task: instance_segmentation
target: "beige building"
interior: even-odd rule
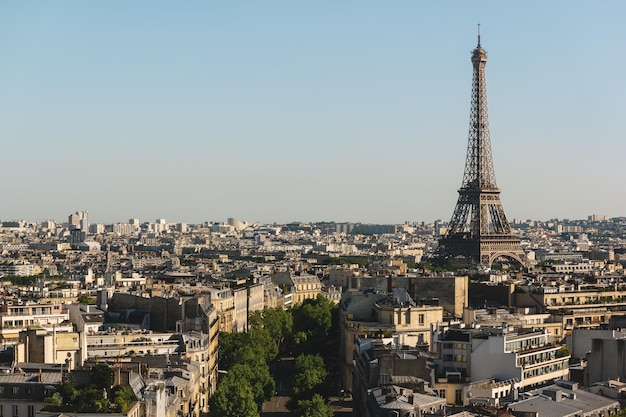
[[[293,283],[291,288],[292,296],[292,305],[299,304],[308,299],[315,299],[321,292],[321,282],[315,275],[302,275],[300,276],[292,276],[291,279]]]
[[[216,310],[219,322],[219,328],[221,332],[233,332],[235,323],[235,297],[232,289],[228,288],[217,288],[207,287],[211,302]]]
[[[174,333],[156,333],[138,330],[133,332],[124,331],[122,332],[102,332],[85,336],[87,349],[87,358],[113,358],[135,356],[176,354],[179,349],[179,342]]]
[[[340,340],[342,387],[347,390],[352,390],[353,356],[355,337],[388,337],[397,345],[422,346],[427,347],[430,343],[430,325],[443,321],[443,308],[439,306],[431,306],[417,305],[404,289],[395,288],[391,294],[362,292],[352,290],[344,293],[340,307]]]
[[[455,318],[459,318],[463,317],[463,309],[469,305],[469,276],[435,276],[431,277],[423,276],[410,277],[409,284],[409,294],[418,302],[430,302],[436,300],[438,304],[444,308],[444,314]]]
[[[287,271],[285,272],[278,272],[271,275],[272,282],[280,288],[282,288],[285,293],[291,294],[291,305],[295,305],[301,303],[307,299],[315,299],[321,292],[321,282],[316,276],[306,274],[296,275],[291,272]],[[285,302],[285,306],[290,303]]]
[[[41,327],[51,331],[55,327],[60,330],[67,331],[72,331],[73,329],[69,320],[69,311],[60,303],[22,303],[18,304],[5,304],[0,306],[0,342],[5,345],[14,343],[18,340],[20,332],[27,329],[32,326]]]
[[[565,308],[569,310],[596,308],[609,306],[617,308],[621,306],[626,306],[626,290],[622,290],[608,289],[600,291],[594,290],[571,290],[567,288],[551,287],[520,287],[514,294],[514,303],[518,306],[531,306],[535,307],[540,311],[553,311]]]
[[[263,284],[254,284],[252,285],[239,287],[233,290],[235,312],[234,331],[239,332],[247,331],[248,325],[248,318],[251,312],[263,310],[264,304]]]
[[[70,369],[75,369],[81,366],[85,359],[83,355],[84,350],[84,339],[81,338],[81,333],[73,332],[50,331],[43,328],[32,328],[20,333],[18,343],[15,344],[15,361],[19,363],[28,362],[68,365]]]

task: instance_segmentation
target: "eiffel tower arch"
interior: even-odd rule
[[[500,191],[496,184],[492,155],[488,116],[486,82],[485,70],[487,59],[486,51],[481,47],[479,31],[477,47],[472,52],[473,77],[469,133],[466,160],[462,186],[458,191],[459,197],[445,236],[439,240],[439,254],[445,258],[463,257],[489,268],[497,257],[505,257],[515,261],[524,267],[529,267],[530,263],[520,244],[520,239],[513,234],[500,198]]]

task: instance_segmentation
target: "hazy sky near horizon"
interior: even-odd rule
[[[450,220],[461,186],[467,143],[472,72],[470,54],[476,45],[476,24],[481,23],[481,44],[488,52],[487,84],[494,167],[508,219],[586,218],[590,213],[626,216],[626,132],[626,1],[551,1],[498,2],[338,1],[181,2],[111,1],[0,2],[1,220],[66,220],[69,213],[88,209],[91,222],[115,222],[134,217],[193,223],[234,217],[248,221],[277,222],[326,220],[377,223]]]

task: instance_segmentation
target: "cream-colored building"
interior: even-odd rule
[[[21,303],[17,304],[5,304],[0,306],[0,342],[5,345],[14,343],[18,340],[20,331],[26,330],[30,327],[41,327],[51,331],[55,327],[60,330],[67,331],[72,331],[73,329],[69,320],[69,311],[60,303]]]
[[[315,299],[321,292],[321,281],[314,275],[305,274],[297,275],[289,271],[284,271],[282,272],[276,272],[271,275],[271,279],[274,284],[283,290],[286,294],[290,294],[291,304],[286,299],[284,305],[297,305],[308,299]]]
[[[221,332],[233,332],[235,321],[235,300],[233,290],[229,288],[219,288],[207,287],[207,291],[210,296],[210,301],[216,310],[219,322],[219,328]]]
[[[443,308],[439,306],[433,306],[417,305],[404,289],[394,288],[392,294],[369,292],[364,292],[352,290],[344,293],[340,307],[340,340],[342,387],[347,390],[352,390],[353,354],[355,336],[364,337],[386,337],[393,338],[395,345],[428,346],[431,341],[431,325],[443,321]]]
[[[299,304],[308,299],[315,299],[321,292],[321,282],[315,275],[302,275],[300,276],[291,276],[292,284],[291,290],[292,296],[292,305]]]
[[[174,333],[158,333],[142,331],[139,330],[134,332],[102,332],[85,336],[87,349],[87,358],[113,358],[134,356],[176,354],[179,349],[179,342]]]
[[[84,363],[84,339],[81,338],[81,333],[70,331],[50,331],[43,328],[31,328],[20,333],[18,341],[15,345],[15,361],[20,363],[27,362],[68,365],[70,370],[78,368]]]
[[[517,291],[513,294],[515,306],[531,306],[535,307],[540,311],[553,311],[561,309],[573,310],[578,309],[586,309],[611,306],[617,309],[622,306],[626,306],[626,290],[610,288],[606,288],[601,291],[595,290],[576,290],[563,287],[558,287],[546,286],[544,287],[519,287]]]

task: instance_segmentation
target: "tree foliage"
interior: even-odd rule
[[[240,417],[260,417],[259,408],[254,398],[253,390],[250,384],[246,379],[238,380],[228,374],[219,384],[214,394],[209,398],[209,417],[216,417],[233,416]]]
[[[219,367],[228,373],[219,383],[216,392],[210,397],[210,416],[256,416],[264,401],[274,396],[275,384],[269,370],[270,364],[274,364],[279,351],[284,351],[288,348],[297,354],[293,384],[293,395],[287,406],[300,416],[324,417],[333,415],[320,393],[327,391],[326,383],[327,373],[324,357],[332,364],[332,358],[336,357],[338,328],[337,324],[338,310],[336,305],[322,296],[315,299],[309,299],[289,310],[278,308],[251,313],[248,323],[249,328],[247,333],[220,333],[220,344]]]
[[[268,363],[274,360],[278,354],[278,348],[276,343],[271,337],[268,331],[262,327],[258,328],[254,328],[245,333],[230,333],[222,332],[219,337],[220,345],[220,354],[219,361],[220,369],[227,370],[231,368],[235,363],[240,363],[246,360],[245,358],[251,355],[250,350],[253,351],[252,355],[259,356]]]
[[[134,394],[131,388],[126,386],[123,387],[119,386],[113,389],[112,393],[112,397],[109,394],[114,381],[114,371],[107,364],[97,364],[91,368],[90,377],[90,385],[77,387],[74,379],[71,374],[64,377],[62,385],[57,392],[50,397],[44,399],[44,409],[47,411],[60,411],[84,413],[108,413],[116,411],[126,412],[131,402],[135,400]],[[118,407],[113,407],[108,399],[113,398]]]
[[[130,386],[117,386],[113,391],[113,397],[114,403],[118,405],[118,410],[122,413],[126,413],[129,408],[131,403],[135,400],[135,396],[133,391]]]
[[[112,368],[105,364],[97,364],[92,367],[90,373],[91,383],[98,389],[109,389],[112,387],[114,380],[114,372]]]
[[[78,303],[83,304],[92,304],[90,305],[96,304],[97,299],[96,298],[85,294],[81,294],[78,298]]]
[[[272,308],[254,312],[250,315],[249,323],[250,329],[257,329],[262,328],[267,330],[271,338],[279,345],[283,342],[285,338],[291,335],[293,327],[293,316],[287,311],[282,308]]]
[[[324,297],[320,295],[315,299],[308,299],[293,309],[293,338],[296,350],[300,352],[310,353],[319,352],[330,338],[332,334],[333,324],[333,317],[338,307]]]
[[[269,369],[265,364],[245,362],[235,364],[229,371],[228,375],[236,381],[244,380],[248,381],[252,389],[255,402],[261,404],[272,397],[275,387],[275,383],[270,374]]]
[[[334,413],[332,409],[324,402],[324,398],[318,394],[314,394],[311,400],[301,400],[297,402],[297,406],[293,413],[293,417],[333,417]]]
[[[327,372],[325,366],[323,358],[319,355],[302,354],[297,357],[295,363],[295,373],[293,385],[293,393],[296,398],[303,398],[312,395],[315,389],[323,385],[327,376]]]

